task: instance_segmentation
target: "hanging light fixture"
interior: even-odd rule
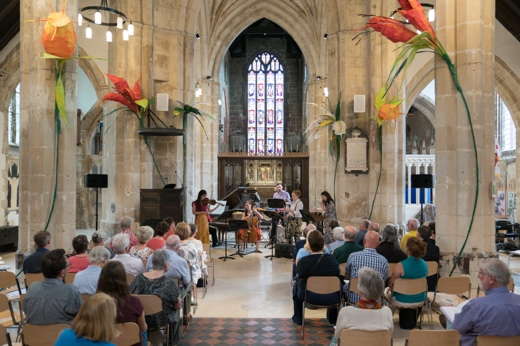
[[[109,6],[109,0],[101,0],[99,6],[88,6],[81,8],[78,14],[78,26],[82,26],[84,20],[93,24],[109,27],[106,32],[105,39],[106,37],[106,42],[112,42],[114,33],[110,30],[110,26],[118,30],[122,30],[122,37],[124,41],[129,41],[129,36],[133,36],[135,31],[134,25],[129,20],[125,13],[115,8]],[[93,31],[90,25],[85,30],[85,37],[89,39],[93,38]]]

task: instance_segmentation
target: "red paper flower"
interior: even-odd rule
[[[137,114],[139,111],[139,105],[135,102],[142,99],[142,93],[141,88],[139,82],[135,82],[133,88],[130,88],[128,82],[124,79],[115,75],[107,74],[107,76],[113,84],[116,92],[108,93],[103,97],[103,101],[112,101],[120,103],[127,107],[132,111]]]
[[[432,38],[435,38],[435,33],[426,15],[425,16],[424,8],[418,0],[399,0],[401,7],[399,13],[409,21],[413,25],[420,31],[429,33]]]
[[[416,36],[416,33],[406,28],[404,24],[398,21],[391,18],[379,16],[374,16],[368,21],[367,26],[379,32],[389,39],[394,43],[399,42],[407,43],[411,39]]]

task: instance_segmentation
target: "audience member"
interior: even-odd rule
[[[168,269],[166,273],[166,277],[181,279],[184,287],[188,287],[191,282],[191,278],[189,270],[188,262],[177,253],[177,249],[179,248],[181,242],[179,236],[175,234],[166,239],[166,247],[164,250],[168,257],[167,261],[168,263]],[[148,271],[152,270],[153,254],[149,258],[147,264],[146,270]]]
[[[89,254],[89,266],[85,269],[77,273],[74,278],[73,285],[78,289],[81,294],[95,294],[97,289],[99,277],[101,273],[103,266],[109,261],[110,257],[110,253],[108,249],[103,246],[97,246],[91,250]]]
[[[294,261],[295,261],[298,251],[302,248],[303,248],[306,242],[308,233],[311,231],[316,230],[316,226],[314,224],[310,223],[305,226],[305,227],[303,231],[302,238],[295,242],[294,252],[293,253],[293,257]]]
[[[44,325],[64,323],[70,323],[79,311],[82,302],[80,294],[76,287],[63,282],[67,266],[67,260],[65,256],[65,250],[61,249],[57,249],[48,252],[42,257],[41,266],[44,280],[31,285],[24,300],[23,309],[26,316],[27,323],[38,325]]]
[[[332,231],[333,241],[327,245],[328,250],[329,249],[330,253],[333,253],[336,249],[344,244],[344,233],[345,231],[343,227],[337,226],[339,227],[335,227]]]
[[[498,259],[492,259],[481,265],[478,275],[479,285],[486,292],[486,296],[472,299],[464,305],[461,312],[455,315],[453,326],[462,336],[461,341],[461,346],[471,346],[475,345],[475,337],[481,335],[506,336],[516,336],[520,335],[520,295],[510,293],[507,286],[511,279],[511,275],[507,265]]]
[[[177,320],[176,316],[180,307],[179,302],[179,290],[176,279],[166,276],[168,269],[168,255],[163,249],[155,252],[151,258],[152,264],[152,270],[148,272],[138,275],[130,287],[131,294],[139,294],[156,295],[161,298],[163,310],[162,312],[154,315],[146,316],[146,322],[148,326],[149,334],[149,338],[155,340],[161,337],[157,335],[159,327],[169,323],[173,323]]]
[[[23,265],[23,269],[24,273],[41,273],[42,271],[41,267],[42,257],[49,251],[48,248],[50,244],[51,237],[50,232],[42,231],[35,234],[33,239],[36,247],[35,252],[28,256],[24,261]]]
[[[393,318],[391,308],[382,305],[382,299],[385,285],[378,272],[366,267],[359,270],[357,288],[360,298],[357,305],[343,307],[339,313],[336,325],[335,334],[332,345],[340,345],[340,336],[343,329],[361,330],[372,331],[386,330],[393,331]]]
[[[381,255],[377,253],[376,249],[379,244],[379,234],[373,231],[368,231],[364,238],[364,249],[361,251],[355,252],[350,255],[347,262],[346,269],[347,277],[351,278],[357,278],[360,268],[367,267],[373,269],[378,272],[382,280],[385,281],[389,278],[389,268],[388,261]],[[348,291],[347,295],[349,303],[353,304],[357,304],[359,297],[355,292]]]
[[[309,244],[308,240],[309,234],[315,231],[309,231],[307,234],[307,239],[305,245],[300,249],[298,251],[296,255],[295,263],[297,264],[301,259],[312,254],[312,251]],[[323,250],[324,252],[325,253],[330,254],[330,250],[326,247],[325,246]],[[316,230],[314,230],[317,232],[322,233]]]
[[[386,258],[389,263],[398,263],[406,259],[407,255],[401,250],[398,239],[398,235],[396,226],[391,224],[387,224],[383,229],[382,235],[382,239],[380,245],[376,248],[377,252]]]
[[[169,227],[168,226],[168,230],[163,237],[166,241],[168,238],[168,237],[175,234],[176,225],[174,219],[170,217],[166,218],[163,221],[167,223]]]
[[[430,226],[426,227],[422,226],[419,229],[419,234],[420,236],[426,244],[426,253],[422,260],[427,261],[433,261],[439,263],[440,257],[440,250],[435,241],[435,237],[432,233]],[[438,279],[438,274],[436,274],[431,276],[427,277],[428,287],[428,291],[435,291]]]
[[[308,242],[311,250],[311,254],[303,258],[298,262],[296,272],[296,281],[293,287],[293,302],[294,314],[291,320],[296,324],[301,325],[303,312],[302,307],[306,286],[307,279],[312,276],[339,276],[339,271],[338,264],[334,256],[323,253],[324,245],[324,240],[322,234],[318,231],[311,231],[308,235]],[[313,304],[320,305],[334,304],[338,299],[338,295],[334,294],[330,295],[322,295],[309,293],[307,296],[308,301]],[[330,323],[335,322],[335,316],[332,321],[329,319]]]
[[[132,322],[138,324],[141,333],[143,345],[148,345],[146,341],[147,337],[146,333],[147,329],[143,307],[140,300],[136,297],[129,294],[129,289],[127,281],[125,269],[121,263],[117,261],[107,263],[103,268],[99,280],[97,291],[105,293],[114,298],[117,307],[116,322],[121,323]]]
[[[369,220],[366,219],[362,221],[360,225],[359,230],[356,235],[355,241],[359,246],[363,246],[364,242],[364,238],[367,232],[370,225],[370,220]]]
[[[62,331],[55,342],[54,346],[113,346],[118,333],[115,325],[116,309],[116,305],[113,298],[106,294],[102,293],[98,293],[92,297],[82,305],[77,316],[72,323],[72,327]]]
[[[91,240],[89,244],[89,250],[97,246],[104,246],[105,244],[106,236],[104,232],[100,231],[96,231],[92,233]]]
[[[207,277],[208,272],[207,271],[207,255],[204,250],[202,242],[196,238],[197,232],[197,226],[194,224],[189,224],[191,233],[190,237],[185,241],[188,243],[192,243],[193,247],[197,250],[197,260],[201,267],[202,274]],[[202,277],[197,280],[197,287],[203,287]],[[257,245],[258,248],[258,242]],[[181,244],[182,246],[182,241]]]
[[[68,258],[69,262],[69,266],[68,271],[70,273],[76,273],[83,270],[88,267],[89,263],[88,253],[87,252],[89,243],[88,238],[84,235],[79,235],[75,237],[74,236],[72,244],[74,251],[74,255]]]
[[[407,233],[403,235],[400,245],[402,251],[406,252],[408,239],[419,236],[417,230],[419,226],[419,222],[417,219],[411,218],[407,223]]]
[[[344,237],[345,241],[343,245],[334,250],[334,256],[339,263],[346,263],[351,253],[363,250],[363,247],[358,245],[355,241],[356,236],[357,232],[358,232],[354,226],[349,225],[345,227]]]
[[[129,238],[127,234],[119,233],[113,237],[112,242],[112,249],[116,255],[112,259],[112,261],[118,261],[122,263],[125,269],[126,273],[131,275],[136,276],[144,272],[144,265],[140,258],[130,256],[128,253],[130,244]]]
[[[137,229],[137,234],[136,234],[139,244],[132,246],[129,252],[130,255],[141,259],[144,265],[146,265],[149,257],[154,251],[146,245],[149,240],[153,237],[154,233],[153,229],[149,226],[142,226]]]
[[[156,226],[154,237],[147,242],[146,245],[151,249],[154,251],[160,250],[164,248],[165,244],[165,240],[164,236],[168,230],[169,226],[166,222],[162,221]]]
[[[191,269],[192,281],[193,284],[196,285],[198,281],[202,276],[203,272],[202,258],[199,250],[197,245],[193,241],[189,240],[192,235],[190,226],[186,222],[182,222],[177,224],[176,233],[180,238],[181,242],[177,251],[180,256],[186,260]]]
[[[392,274],[393,279],[401,278],[406,279],[413,279],[426,278],[428,271],[428,267],[426,263],[422,258],[425,254],[426,250],[426,245],[419,237],[413,237],[408,239],[407,244],[407,248],[408,258],[402,261]],[[395,300],[402,303],[417,303],[425,300],[427,292],[425,292],[413,295],[409,295],[393,292],[392,295]]]
[[[377,233],[381,232],[380,231],[380,227],[379,223],[373,222],[371,222],[369,227],[368,230],[369,231],[373,231]]]

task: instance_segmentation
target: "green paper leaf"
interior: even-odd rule
[[[56,74],[55,97],[55,103],[58,110],[59,117],[63,123],[67,124],[67,116],[65,102],[65,90],[62,76],[64,67],[64,60],[60,60],[56,65]]]
[[[144,109],[147,109],[149,104],[149,103],[148,99],[144,98],[141,99],[136,101],[135,102],[135,103]]]
[[[47,59],[52,59],[65,60],[61,57],[57,56],[44,52],[43,51],[42,58]]]

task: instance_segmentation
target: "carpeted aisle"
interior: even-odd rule
[[[329,344],[334,332],[334,330],[325,319],[307,319],[305,331],[305,343],[301,336],[301,330],[298,326],[294,325],[290,319],[257,319],[235,318],[195,318],[190,325],[179,344],[182,345],[235,345],[239,346],[244,345],[312,345],[321,346]]]

